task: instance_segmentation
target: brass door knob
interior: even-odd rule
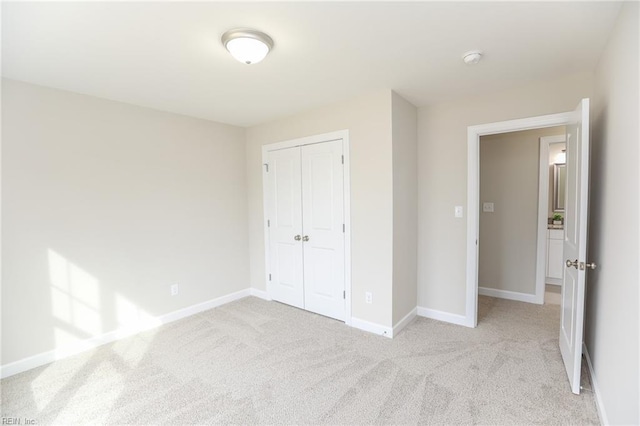
[[[590,262],[592,263],[586,263],[585,266],[587,268],[592,269],[590,270],[595,270],[597,268],[597,264],[594,262]]]

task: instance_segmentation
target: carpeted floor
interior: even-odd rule
[[[375,424],[598,424],[593,394],[587,390],[578,396],[571,394],[558,348],[559,305],[540,306],[480,296],[479,327],[472,329],[418,317],[393,340],[352,329],[339,322],[273,302],[250,297],[55,363],[2,380],[2,416],[35,419],[38,424],[211,424]]]

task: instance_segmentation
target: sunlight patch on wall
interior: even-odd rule
[[[124,336],[155,328],[162,324],[161,320],[151,315],[147,312],[139,307],[138,305],[119,293],[116,293],[114,298],[115,304],[116,317],[119,325],[119,335]]]
[[[50,282],[51,310],[54,321],[53,333],[56,346],[56,357],[65,357],[91,348],[102,339],[121,339],[146,330],[143,335],[116,341],[103,350],[111,351],[111,355],[94,359],[98,352],[88,352],[74,358],[70,364],[64,361],[49,364],[31,383],[33,399],[39,411],[46,410],[55,400],[55,396],[65,388],[66,380],[51,380],[51,377],[77,377],[85,383],[71,396],[66,406],[76,406],[89,396],[100,394],[102,401],[101,407],[106,420],[113,404],[121,395],[126,386],[123,365],[134,369],[145,357],[161,322],[123,295],[116,293],[108,305],[118,324],[118,329],[104,335],[102,312],[105,301],[101,300],[100,283],[98,279],[54,250],[48,249]],[[63,409],[55,421],[62,423],[83,421],[76,417],[78,413],[68,412]],[[50,388],[54,382],[55,389]]]
[[[58,253],[50,249],[48,253],[51,288],[51,302],[52,314],[59,322],[54,331],[57,348],[70,344],[79,340],[95,336],[103,332],[100,308],[100,284],[96,278],[75,264],[69,261]]]

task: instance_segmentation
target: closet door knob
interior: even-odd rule
[[[309,236],[306,236],[306,235],[301,239],[305,242],[309,241]]]
[[[301,236],[300,235],[296,235],[295,237],[294,235],[294,240],[299,241],[301,240]]]

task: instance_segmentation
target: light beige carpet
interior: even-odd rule
[[[77,356],[2,380],[2,416],[34,419],[40,424],[213,424],[321,424],[596,424],[598,420],[592,393],[571,394],[558,348],[559,306],[537,305],[480,297],[479,328],[471,329],[418,317],[393,340],[349,328],[342,323],[280,304],[250,297]]]

